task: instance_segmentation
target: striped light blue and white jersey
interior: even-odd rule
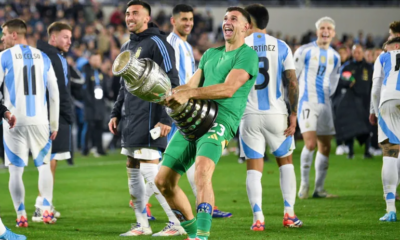
[[[330,96],[335,92],[340,76],[340,64],[341,66],[340,56],[334,49],[330,47],[326,50],[319,47],[316,42],[313,42],[302,46],[296,51],[294,55],[296,70],[296,75],[299,81],[299,95],[300,99],[299,101],[300,107],[303,101],[304,102],[324,104],[330,104]]]
[[[46,96],[46,90],[49,90],[50,112],[50,131],[58,131],[59,109],[59,94],[56,76],[49,58],[46,54],[35,48],[26,45],[18,44],[0,53],[0,60],[1,64],[0,71],[0,86],[4,82],[4,105],[16,116],[17,120],[16,126],[37,125],[49,124],[47,103]]]
[[[378,108],[385,102],[389,100],[400,99],[400,50],[393,50],[380,55],[375,61],[373,77],[372,101],[373,103],[375,112],[378,113]]]
[[[282,80],[282,75],[285,70],[294,70],[295,68],[291,49],[288,46],[285,42],[267,34],[259,33],[254,33],[245,38],[245,43],[256,51],[259,58],[259,73],[257,77],[255,85],[250,92],[245,112],[245,114],[252,113],[275,114],[289,114],[284,100],[284,96]]]
[[[183,85],[187,83],[193,75],[196,69],[195,68],[195,63],[192,46],[186,41],[183,41],[176,33],[172,32],[171,32],[167,38],[168,43],[173,47],[175,52],[176,68],[178,71],[180,81],[180,85]]]

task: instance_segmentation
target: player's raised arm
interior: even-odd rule
[[[59,92],[57,82],[57,78],[56,78],[54,70],[51,64],[50,65],[49,63],[50,67],[47,73],[48,84],[47,87],[49,93],[49,97],[50,107],[49,106],[50,112],[50,128],[51,132],[58,131],[59,123],[59,116],[60,108],[59,101],[60,103],[59,96]]]

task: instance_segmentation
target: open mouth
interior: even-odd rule
[[[229,36],[232,35],[233,31],[233,28],[229,27],[225,27],[224,30],[225,35]]]
[[[322,36],[323,39],[329,39],[330,35],[327,33],[323,33]]]

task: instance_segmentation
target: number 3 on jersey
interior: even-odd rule
[[[259,75],[261,75],[264,77],[264,81],[260,84],[255,85],[255,90],[261,90],[267,87],[269,83],[269,76],[268,72],[269,68],[269,62],[268,58],[264,57],[259,57]]]
[[[35,71],[35,67],[33,64],[29,70],[27,65],[26,64],[23,68],[23,72],[24,90],[24,95],[30,95],[29,82],[29,76],[31,76],[31,87],[32,87],[31,91],[31,95],[36,95],[36,82]]]

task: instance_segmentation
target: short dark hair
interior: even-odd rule
[[[23,20],[19,19],[13,19],[5,22],[2,26],[2,28],[8,27],[10,33],[15,31],[16,32],[20,35],[25,35],[27,31],[27,26],[25,22]]]
[[[59,32],[63,30],[68,30],[72,32],[72,28],[69,24],[62,22],[55,22],[53,23],[48,27],[47,32],[49,36],[54,32]]]
[[[190,5],[184,4],[180,4],[176,5],[173,9],[173,15],[176,15],[180,13],[180,12],[184,12],[184,13],[188,12],[192,12],[193,14],[193,9]]]
[[[149,4],[147,2],[139,0],[132,0],[127,3],[127,7],[129,7],[135,5],[139,5],[143,6],[148,12],[150,17],[151,15],[151,8]]]
[[[393,33],[397,33],[400,34],[400,21],[396,21],[392,22],[389,26],[389,29],[391,29]]]
[[[250,5],[245,7],[245,10],[248,12],[255,22],[256,27],[260,29],[265,29],[267,26],[269,22],[269,14],[267,9],[261,4],[252,4]]]
[[[251,23],[251,19],[249,13],[245,10],[243,8],[234,6],[235,7],[228,7],[226,11],[227,12],[237,11],[241,13],[245,18],[248,22],[249,23]]]
[[[386,45],[387,43],[387,45],[395,43],[400,43],[400,37],[395,37],[387,41]]]

